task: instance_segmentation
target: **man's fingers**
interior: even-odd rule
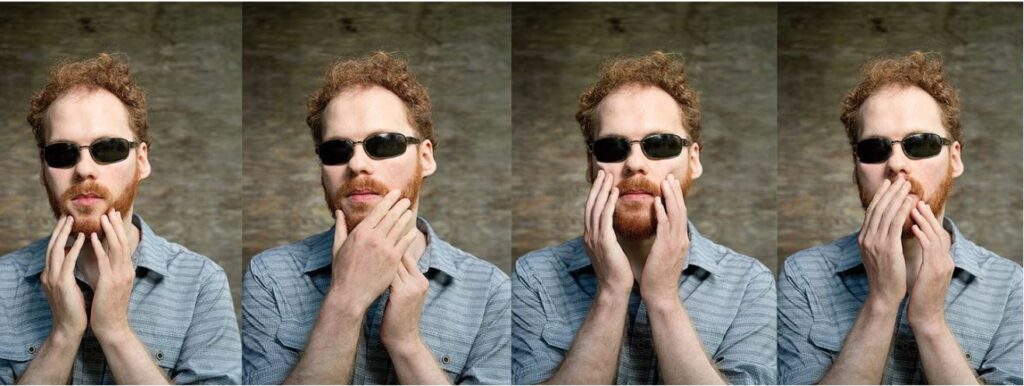
[[[665,208],[661,201],[661,199],[656,197],[655,200],[655,211],[657,222],[657,233],[659,237],[662,235],[663,231],[667,230],[671,226],[669,222],[668,216]]]
[[[84,245],[86,237],[85,237],[84,233],[79,232],[73,245],[66,257],[61,268],[61,276],[64,277],[73,276],[77,261],[81,250]]]
[[[946,233],[940,222],[935,216],[930,207],[927,203],[922,202],[922,203],[918,205],[920,209],[919,209],[924,218],[931,229],[932,233],[936,238]]]
[[[898,186],[890,190],[876,208],[877,223],[873,223],[873,229],[876,234],[886,235],[889,226],[895,216],[896,212],[909,191],[909,184],[901,180],[896,183]]]
[[[117,235],[122,249],[126,249],[128,243],[128,239],[126,233],[125,225],[122,218],[123,214],[119,211],[114,210],[114,216],[110,219],[112,220],[112,224]]]
[[[910,196],[906,196],[902,199],[900,207],[896,211],[892,221],[889,224],[886,234],[890,236],[894,235],[898,236],[902,234],[903,226],[906,220],[914,208],[915,199]]]
[[[678,215],[678,207],[675,193],[672,188],[672,178],[670,176],[661,182],[661,197],[655,197],[655,201],[658,202],[664,200],[663,207],[666,214],[666,219],[669,218],[675,219]]]
[[[584,223],[586,227],[592,227],[592,211],[600,191],[603,186],[603,180],[605,175],[603,170],[599,170],[596,177],[593,182],[585,205],[584,216]]]
[[[409,247],[415,239],[416,234],[414,230],[409,232],[399,240],[398,244],[396,246],[398,251],[404,255],[407,251]]]
[[[99,271],[101,276],[111,274],[111,264],[106,252],[103,247],[97,234],[91,232],[90,237],[91,245],[96,258]]]
[[[389,233],[389,232],[406,210],[411,207],[411,200],[403,198],[389,209],[382,220],[374,228],[380,231],[385,235]]]
[[[613,225],[614,218],[613,217],[617,201],[619,196],[619,192],[618,188],[612,188],[608,196],[608,199],[604,206],[603,211],[601,215],[599,227],[595,229],[604,233],[606,236],[612,238],[609,240],[615,240]]]
[[[884,193],[890,189],[892,184],[890,180],[886,179],[874,194],[865,212],[864,221],[862,225],[862,233],[864,233],[871,229],[872,223],[876,218],[875,210]]]
[[[391,245],[396,244],[400,237],[409,231],[409,224],[414,218],[412,210],[404,210],[401,215],[392,227],[387,231],[386,238]]]
[[[332,246],[332,256],[337,254],[347,237],[347,224],[342,210],[336,208],[335,213],[335,227],[334,240]]]
[[[591,224],[590,224],[592,232],[599,232],[601,226],[605,205],[609,198],[610,183],[613,178],[607,177],[602,179],[600,188],[593,204],[591,216]]]
[[[397,189],[391,189],[371,211],[367,216],[359,225],[367,224],[364,226],[371,228],[375,228],[377,225],[384,217],[392,206],[400,199],[400,191]]]
[[[111,258],[111,265],[117,265],[121,263],[122,254],[120,240],[119,241],[113,226],[110,221],[110,216],[104,214],[101,218],[101,227],[103,228],[105,235],[106,247],[111,253],[107,256]]]
[[[52,250],[52,249],[55,244],[56,240],[61,232],[63,231],[65,223],[70,216],[62,215],[59,219],[51,234],[46,251],[48,257]]]

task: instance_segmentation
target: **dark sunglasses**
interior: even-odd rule
[[[57,142],[41,148],[42,156],[48,166],[54,168],[67,168],[75,166],[80,160],[80,148],[88,148],[93,160],[99,164],[107,164],[119,162],[127,158],[132,148],[139,144],[122,138],[102,138],[94,141],[89,145],[84,146],[68,142]]]
[[[361,144],[368,155],[374,159],[382,159],[395,157],[401,155],[405,152],[408,145],[421,143],[421,139],[404,135],[400,133],[380,133],[371,135],[360,141],[354,141],[347,139],[336,139],[323,142],[315,149],[323,165],[339,165],[348,163],[354,155],[355,144]]]
[[[951,145],[952,141],[933,133],[917,133],[908,135],[901,140],[891,140],[887,138],[867,138],[856,143],[854,149],[855,154],[860,162],[870,164],[885,162],[889,159],[892,153],[893,143],[900,143],[906,156],[911,159],[921,159],[933,157],[939,154],[944,146]]]
[[[660,133],[648,135],[641,140],[633,141],[621,136],[611,136],[598,139],[588,143],[588,148],[598,162],[608,163],[621,162],[628,158],[631,152],[632,143],[640,143],[643,152],[648,159],[659,160],[671,158],[678,156],[684,148],[692,144],[689,140],[674,134]]]

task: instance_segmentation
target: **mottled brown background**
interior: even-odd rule
[[[778,254],[781,260],[795,252],[858,231],[864,215],[852,179],[850,149],[839,118],[843,93],[857,84],[859,64],[878,54],[904,54],[912,50],[939,52],[944,56],[946,75],[961,94],[965,174],[956,180],[947,205],[947,213],[969,239],[1020,264],[1022,245],[1022,104],[1021,89],[1022,11],[1020,3],[984,4],[955,3],[933,4],[875,4],[779,5],[779,233]]]
[[[100,52],[121,52],[127,54],[136,82],[147,94],[152,143],[149,154],[153,172],[140,186],[135,209],[159,235],[215,260],[227,273],[236,305],[240,300],[242,215],[241,199],[241,4],[118,4],[56,3],[52,4],[0,4],[0,148],[0,168],[6,175],[0,187],[0,254],[8,253],[49,234],[55,223],[39,178],[38,151],[25,118],[32,94],[45,84],[49,66],[66,57],[90,57]]]
[[[714,241],[755,258],[774,270],[776,258],[776,13],[775,4],[605,3],[597,4],[513,4],[513,250],[514,257],[582,235],[582,212],[590,185],[585,181],[586,155],[582,137],[574,117],[580,91],[597,80],[597,68],[604,59],[620,55],[641,55],[656,50],[683,55],[689,78],[701,96],[703,106],[702,161],[705,173],[696,182],[687,201],[689,217],[703,234]]]
[[[244,119],[244,253],[246,260],[268,248],[300,240],[328,229],[334,223],[324,202],[320,179],[320,167],[306,123],[305,99],[321,85],[323,70],[336,58],[364,56],[373,51],[397,52],[408,60],[419,81],[427,87],[434,107],[433,117],[439,144],[435,154],[439,170],[423,184],[419,214],[428,220],[440,236],[456,246],[509,271],[510,227],[509,189],[510,171],[510,12],[508,4],[478,4],[340,3],[334,4],[244,4],[244,65],[245,96]]]

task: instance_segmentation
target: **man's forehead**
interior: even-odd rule
[[[399,97],[390,91],[379,86],[361,86],[354,88],[346,89],[330,100],[323,113],[324,125],[324,138],[338,138],[361,139],[374,133],[383,132],[396,132],[414,136],[415,132],[409,121],[408,112],[405,105]]]
[[[687,133],[683,127],[681,111],[675,100],[663,90],[655,86],[627,85],[616,89],[607,95],[598,106],[598,136],[619,135],[630,137],[641,137],[656,132],[674,133],[685,137]]]
[[[863,104],[860,111],[863,123],[861,131],[861,137],[877,136],[898,138],[916,132],[927,132],[936,133],[944,136],[948,134],[942,124],[941,109],[936,101],[923,90],[914,86],[897,86],[886,86],[872,94]]]
[[[129,120],[129,113],[124,104],[113,94],[102,88],[88,88],[80,86],[71,89],[63,94],[51,103],[44,115],[44,125],[49,141],[57,140],[79,142],[87,142],[104,137],[134,138]]]

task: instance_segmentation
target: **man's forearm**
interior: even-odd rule
[[[78,351],[81,341],[81,335],[69,336],[56,332],[52,332],[41,346],[37,354],[21,377],[17,379],[17,384],[67,384],[73,367],[75,357]]]
[[[399,383],[404,384],[448,384],[453,383],[438,365],[436,360],[430,350],[420,339],[415,342],[408,342],[402,347],[391,347],[387,348],[398,377]]]
[[[289,384],[347,384],[351,382],[356,350],[366,310],[357,308],[344,301],[344,297],[327,295],[319,315],[313,327],[303,354],[284,383]]]
[[[585,320],[576,336],[572,346],[561,365],[552,378],[545,382],[551,384],[611,384],[615,382],[619,352],[623,337],[628,304],[628,293],[622,294],[601,293],[600,289]]]
[[[109,337],[97,337],[111,372],[116,382],[120,384],[171,384],[167,376],[152,359],[152,355],[134,333],[130,331],[114,334]]]
[[[648,307],[655,350],[658,358],[660,376],[665,384],[726,384],[725,380],[712,363],[702,346],[701,341],[681,301],[676,296],[671,299],[655,302],[647,303]]]
[[[914,331],[926,379],[929,384],[977,384],[981,383],[966,359],[958,343],[946,324],[942,321],[926,328],[915,328]]]
[[[831,367],[819,383],[824,384],[880,384],[884,368],[892,342],[899,307],[876,302],[869,299],[862,308],[850,332],[845,341],[838,357]]]

